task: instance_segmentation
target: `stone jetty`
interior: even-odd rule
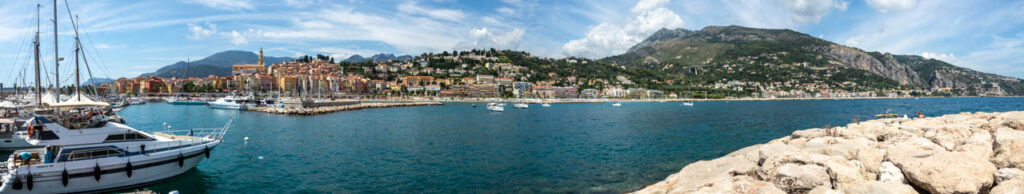
[[[1006,112],[1002,113],[962,113],[922,119],[882,119],[850,124],[844,127],[820,128],[795,131],[791,135],[765,143],[744,148],[717,159],[694,162],[662,181],[646,187],[635,193],[994,193],[1024,193],[1024,112]]]
[[[443,105],[441,102],[395,102],[393,103],[362,103],[338,106],[327,106],[312,108],[288,108],[266,107],[259,107],[249,108],[248,111],[253,111],[278,114],[295,115],[312,115],[329,113],[343,111],[357,110],[371,108],[384,108],[395,107],[418,106]]]

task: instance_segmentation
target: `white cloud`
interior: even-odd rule
[[[866,0],[866,3],[880,12],[896,11],[909,9],[912,8],[917,4],[917,0]]]
[[[230,37],[231,43],[235,45],[244,45],[248,43],[248,39],[240,33],[234,30],[231,31]]]
[[[832,8],[836,8],[841,10],[845,10],[849,4],[845,1],[831,0],[790,0],[783,3],[789,10],[791,14],[791,18],[798,23],[817,22],[823,17],[829,14]]]
[[[662,7],[667,4],[670,0],[640,0],[631,10],[631,12],[638,13],[649,10],[657,8]]]
[[[952,53],[940,53],[922,52],[921,56],[928,59],[934,59],[946,62],[952,64],[956,65],[963,66],[965,65],[964,61],[963,61],[959,59]]]
[[[495,10],[498,12],[505,15],[511,15],[515,14],[515,10],[514,10],[511,8],[506,7],[502,7]]]
[[[461,49],[472,49],[476,48],[483,49],[493,48],[500,49],[518,49],[520,43],[525,32],[524,30],[517,28],[507,32],[496,32],[485,27],[481,28],[477,28],[470,30],[471,41],[464,41],[457,44],[456,48]]]
[[[232,11],[245,10],[254,10],[255,8],[249,0],[188,0],[187,3],[197,4],[205,6],[210,8],[226,10]]]
[[[309,6],[313,4],[318,4],[324,2],[321,0],[285,0],[286,5],[293,7],[302,8]]]
[[[359,55],[363,57],[369,57],[376,54],[381,53],[381,52],[375,50],[361,49],[355,49],[335,47],[323,47],[321,48],[314,49],[315,52],[326,53],[330,56],[335,58],[338,61],[344,60],[354,55]]]
[[[410,2],[403,3],[398,6],[398,10],[403,13],[424,15],[433,18],[452,21],[459,21],[465,17],[464,13],[458,10],[448,9],[434,9],[421,7],[417,5],[414,1],[408,1]]]
[[[488,24],[495,25],[501,25],[502,23],[495,18],[493,17],[487,16],[483,16],[485,17],[481,17],[481,21]]]
[[[656,0],[651,1],[641,1],[632,9],[633,13],[630,19],[625,21],[611,22],[603,22],[591,27],[583,38],[569,41],[563,45],[563,51],[566,55],[596,58],[624,53],[630,47],[638,43],[651,34],[662,28],[679,28],[683,26],[683,21],[677,14],[663,7],[667,1]]]
[[[217,28],[215,24],[212,24],[206,21],[206,25],[205,29],[202,25],[198,25],[194,23],[188,23],[188,27],[189,33],[188,38],[193,40],[197,40],[205,38],[215,34],[217,32],[216,28]]]

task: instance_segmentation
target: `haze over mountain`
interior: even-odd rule
[[[371,60],[375,62],[384,62],[389,60],[408,61],[413,59],[413,57],[409,55],[396,56],[393,54],[388,54],[380,53],[382,54],[377,54],[369,58],[365,58],[359,55],[354,55],[348,58],[349,59],[342,60],[342,62],[354,62],[352,63],[360,62],[364,62],[370,60]]]
[[[245,64],[257,64],[259,57],[256,53],[248,51],[229,50],[217,53],[200,60],[188,62],[188,77],[205,77],[209,75],[224,76],[231,74],[232,65]],[[184,77],[186,72],[186,61],[180,61],[176,63],[162,67],[152,73],[141,74],[140,77],[150,76],[154,76],[166,78],[177,77]],[[266,66],[276,63],[281,63],[287,61],[293,60],[293,58],[287,57],[278,57],[264,56],[264,61]]]
[[[809,81],[851,81],[862,84],[890,84],[899,87],[914,87],[933,90],[950,89],[952,93],[963,95],[1024,95],[1024,83],[1022,79],[980,72],[952,65],[942,61],[914,55],[894,55],[887,53],[871,52],[845,46],[787,29],[760,29],[735,26],[711,26],[697,31],[682,29],[662,29],[631,48],[624,54],[608,57],[601,60],[629,67],[638,67],[666,72],[685,77],[698,77],[710,80],[725,78],[738,78],[762,81],[782,81],[805,78]],[[700,70],[710,70],[713,75],[687,75]],[[865,75],[850,75],[848,70],[863,71]],[[870,81],[878,78],[885,78],[880,81]]]

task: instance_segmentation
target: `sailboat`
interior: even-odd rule
[[[30,144],[41,148],[17,150],[4,162],[0,164],[0,193],[96,193],[137,187],[153,183],[179,175],[196,166],[204,157],[209,158],[211,150],[219,145],[231,124],[230,119],[223,128],[194,129],[148,133],[123,124],[109,121],[109,116],[102,111],[110,104],[91,100],[81,92],[80,80],[76,78],[76,91],[66,102],[56,98],[54,103],[39,103],[50,108],[53,114],[37,115],[26,121],[27,128],[25,140]],[[57,1],[54,0],[54,26],[57,24]],[[77,38],[78,28],[73,17],[72,22]],[[76,38],[76,58],[81,44]],[[80,73],[76,64],[76,77]]]

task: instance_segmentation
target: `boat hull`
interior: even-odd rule
[[[230,104],[210,103],[209,105],[211,108],[224,109],[240,110],[245,109],[245,106],[240,104],[230,103]]]
[[[35,146],[30,144],[23,138],[0,138],[0,150],[15,150],[29,148],[33,148],[40,147],[42,146]]]
[[[133,161],[132,176],[128,177],[125,163],[121,162],[108,163],[99,162],[101,169],[100,181],[95,179],[94,167],[81,167],[68,170],[69,177],[67,187],[62,184],[62,166],[58,164],[41,164],[43,169],[32,168],[39,171],[33,173],[33,190],[28,190],[26,173],[4,175],[4,182],[0,189],[0,193],[97,193],[136,188],[157,183],[184,173],[198,165],[205,157],[205,152],[201,149],[189,149],[190,152],[182,152],[184,160],[180,167],[177,153],[153,154],[162,156],[148,160],[138,161]],[[18,189],[13,188],[15,176],[21,180],[22,187]],[[124,158],[114,158],[116,159],[127,160]],[[48,171],[44,168],[53,168]]]

